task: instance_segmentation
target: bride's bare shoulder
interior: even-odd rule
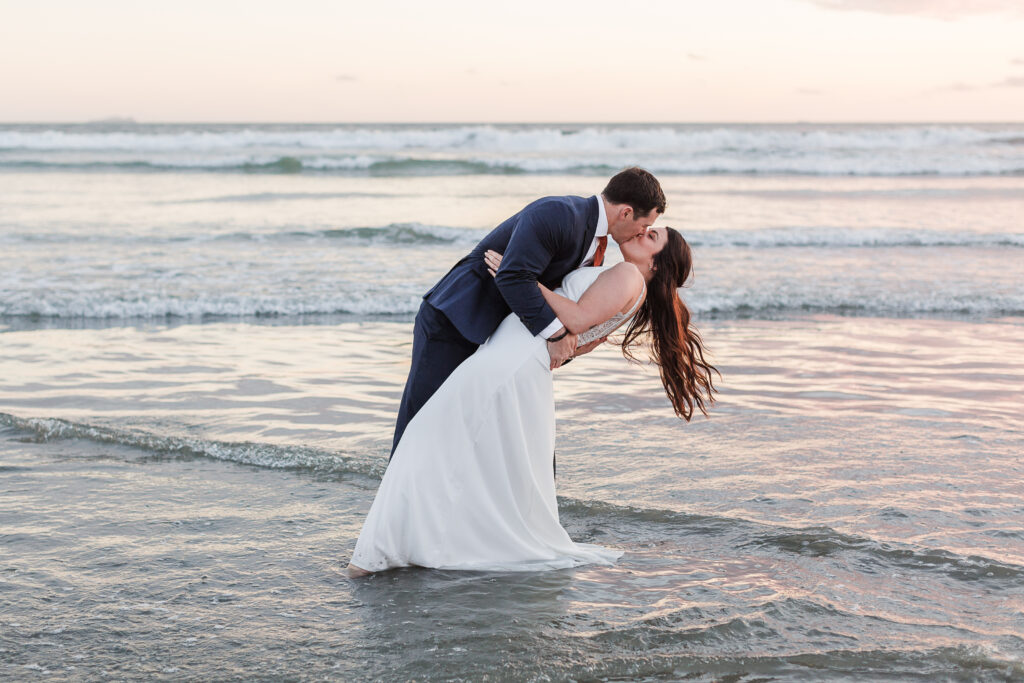
[[[621,262],[603,271],[599,276],[598,280],[602,280],[608,285],[608,289],[617,293],[615,297],[617,306],[624,312],[631,307],[643,290],[644,286],[644,279],[637,266],[628,262]]]
[[[636,294],[644,285],[644,279],[638,267],[632,263],[626,262],[621,262],[605,270],[599,277],[609,279],[616,284]]]

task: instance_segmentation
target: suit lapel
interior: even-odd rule
[[[586,204],[586,219],[584,235],[583,239],[578,247],[576,256],[571,266],[571,270],[577,268],[586,254],[595,237],[599,211],[597,202],[601,200],[596,195],[585,200]]]

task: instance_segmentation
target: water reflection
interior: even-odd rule
[[[493,667],[495,660],[509,664],[524,653],[539,652],[544,640],[569,620],[567,592],[576,580],[577,570],[570,569],[542,572],[462,572],[408,568],[386,572],[351,582],[351,595],[360,604],[355,616],[370,649],[389,658],[388,674],[396,679],[416,678],[432,674],[453,676],[460,670],[469,673],[485,652]],[[528,660],[515,665],[515,669],[533,668]]]

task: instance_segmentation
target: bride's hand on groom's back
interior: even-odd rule
[[[492,250],[485,251],[484,259],[492,278],[496,276],[496,272],[499,267],[502,260],[502,254]]]

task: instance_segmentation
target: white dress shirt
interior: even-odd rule
[[[601,196],[597,195],[599,210],[599,214],[594,238],[579,266],[592,265],[598,242],[598,238],[607,236],[609,227],[604,202]],[[557,316],[540,334],[543,338],[548,339],[560,330],[564,325]]]

